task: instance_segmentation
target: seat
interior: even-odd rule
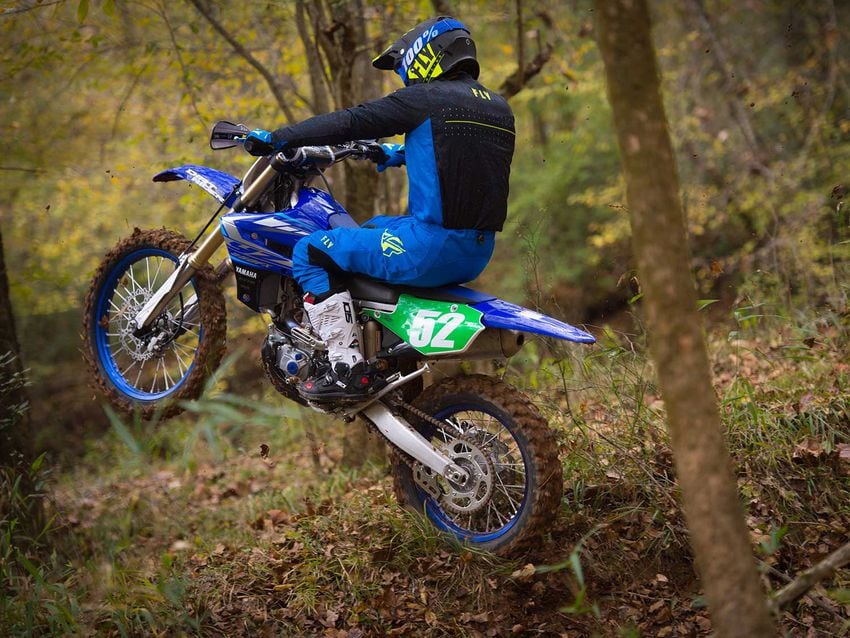
[[[473,289],[458,285],[434,288],[424,288],[386,283],[357,274],[347,274],[344,279],[345,284],[354,299],[394,305],[398,303],[399,297],[404,294],[426,299],[452,303],[475,304],[495,299],[495,296],[480,292]]]

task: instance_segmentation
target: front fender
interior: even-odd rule
[[[237,196],[236,188],[240,183],[239,179],[225,172],[199,165],[185,165],[165,170],[155,175],[152,181],[159,182],[185,180],[197,185],[206,191],[218,201],[227,205],[232,205]]]

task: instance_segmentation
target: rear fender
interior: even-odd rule
[[[593,343],[597,340],[590,334],[571,325],[534,311],[497,298],[475,303],[472,307],[482,313],[481,323],[488,328],[498,328],[536,334],[579,343]]]
[[[228,206],[232,205],[237,197],[237,188],[240,183],[239,179],[225,172],[199,165],[185,165],[165,170],[155,175],[152,181],[159,182],[185,180],[195,184],[210,194],[218,201]]]

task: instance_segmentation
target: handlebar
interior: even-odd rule
[[[285,150],[281,153],[275,154],[279,162],[294,168],[306,168],[311,167],[322,169],[327,167],[340,160],[350,157],[357,159],[370,159],[376,162],[383,162],[386,158],[386,154],[380,144],[372,140],[357,140],[334,146],[306,146]],[[247,126],[224,121],[215,123],[211,134],[210,145],[214,150],[229,148],[241,144],[245,145],[247,136],[250,131]]]
[[[386,154],[381,145],[374,141],[368,140],[358,140],[343,144],[331,146],[305,146],[283,151],[281,154],[285,163],[295,168],[311,168],[324,169],[339,161],[347,158],[360,159],[369,159],[376,162],[384,161]]]

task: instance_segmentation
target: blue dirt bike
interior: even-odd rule
[[[253,310],[270,314],[271,322],[262,349],[262,365],[273,386],[288,399],[304,404],[296,388],[326,361],[325,347],[303,314],[302,294],[292,277],[292,250],[297,241],[313,232],[357,224],[328,192],[309,186],[329,166],[346,158],[379,160],[383,153],[377,143],[357,141],[334,147],[306,147],[257,159],[242,180],[221,171],[197,165],[180,166],[157,174],[153,181],[186,180],[204,189],[222,204],[210,222],[225,208],[217,230],[190,241],[174,231],[138,229],[109,252],[97,270],[85,300],[84,327],[85,355],[97,386],[117,409],[149,416],[156,411],[168,417],[180,411],[180,401],[197,397],[224,354],[226,325],[222,281],[235,273],[237,298]],[[458,539],[501,554],[512,553],[540,533],[557,511],[562,493],[562,472],[553,431],[528,397],[498,378],[477,375],[443,379],[424,390],[422,379],[432,361],[508,358],[520,351],[527,333],[592,344],[592,335],[539,313],[463,286],[428,289],[399,286],[351,274],[347,281],[362,329],[363,356],[385,376],[387,385],[360,404],[310,405],[349,421],[360,416],[390,443],[395,490],[399,501]],[[221,121],[212,129],[211,146],[215,149],[237,146],[249,131],[246,127]],[[223,242],[229,255],[214,268],[209,262]]]

